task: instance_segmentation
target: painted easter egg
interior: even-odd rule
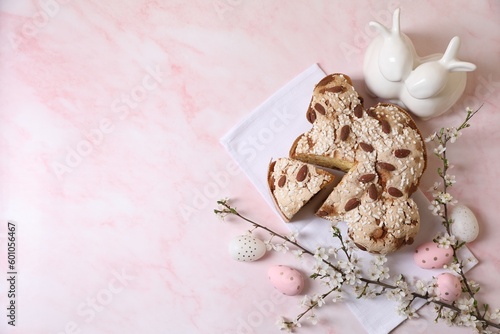
[[[429,269],[442,268],[445,264],[449,264],[453,258],[453,250],[450,248],[439,248],[437,243],[432,242],[427,243],[423,244],[416,249],[414,255],[414,260],[416,264],[420,267],[424,269]]]
[[[462,291],[461,289],[461,285],[460,281],[458,277],[452,274],[448,273],[442,273],[437,278],[437,287],[436,289],[437,295],[442,301],[447,302],[452,302],[456,300],[460,297]]]
[[[232,239],[229,245],[229,252],[233,259],[238,261],[249,262],[257,260],[261,258],[266,252],[266,245],[260,240],[250,235],[242,235],[236,237]]]
[[[295,269],[282,265],[277,265],[272,267],[268,271],[268,277],[272,284],[277,290],[286,295],[293,296],[301,293],[304,287],[304,279],[301,273]]]
[[[450,217],[453,221],[450,227],[451,233],[457,237],[461,241],[467,242],[471,242],[476,239],[479,233],[479,227],[478,222],[473,212],[467,207],[463,205],[458,205],[453,208]]]

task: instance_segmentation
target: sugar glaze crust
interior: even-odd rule
[[[349,77],[342,74],[332,74],[321,80],[315,88],[306,116],[313,128],[296,139],[290,151],[291,158],[318,165],[343,170],[346,174],[317,212],[318,216],[334,221],[346,221],[348,226],[348,234],[360,248],[375,253],[388,253],[396,250],[405,244],[411,244],[419,229],[419,215],[417,206],[410,196],[417,189],[421,177],[426,167],[426,155],[424,141],[412,118],[400,107],[390,104],[380,104],[367,110],[364,109],[362,99],[355,90]]]
[[[327,185],[334,181],[334,175],[315,166],[300,161],[287,158],[280,158],[271,162],[268,169],[268,183],[273,199],[283,218],[288,221],[316,194]]]

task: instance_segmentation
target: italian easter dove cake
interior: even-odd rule
[[[349,77],[343,74],[333,74],[327,76],[316,85],[306,116],[307,120],[312,124],[311,129],[297,138],[290,149],[290,159],[314,165],[340,170],[346,173],[317,211],[315,215],[334,222],[346,221],[348,229],[348,235],[360,249],[375,253],[385,254],[395,251],[405,244],[411,244],[419,229],[420,221],[417,205],[410,196],[417,190],[420,179],[426,167],[427,160],[424,141],[415,123],[405,110],[396,105],[381,103],[369,109],[363,108],[363,100],[355,90]],[[289,197],[293,198],[295,193],[288,193]]]

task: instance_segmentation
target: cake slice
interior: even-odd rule
[[[322,189],[333,181],[336,176],[311,164],[288,158],[280,158],[270,163],[268,171],[268,183],[273,199],[283,218],[288,222],[310,199]]]

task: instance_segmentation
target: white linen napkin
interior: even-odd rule
[[[296,137],[310,129],[311,125],[306,119],[306,112],[314,87],[326,74],[315,63],[275,93],[220,139],[222,144],[255,186],[280,219],[282,219],[275,206],[268,188],[267,179],[267,171],[270,160],[287,156],[290,148]],[[412,246],[407,246],[395,253],[387,256],[391,275],[402,273],[409,279],[415,277],[425,280],[429,280],[444,270],[424,270],[414,264],[413,254],[416,247],[431,240],[442,229],[439,220],[428,211],[429,202],[419,189],[413,196],[419,208],[421,220],[421,230]],[[358,299],[352,298],[347,301],[349,308],[370,334],[386,334],[406,319],[396,313],[396,302],[388,301],[383,295],[374,299]],[[296,215],[291,223],[285,223],[290,230],[299,233],[298,239],[302,245],[312,250],[321,245],[326,246],[333,245],[334,240],[330,231],[330,223],[314,215],[314,208],[319,207],[319,201],[323,200],[329,193],[323,192],[317,196]],[[465,269],[468,270],[478,263],[468,249],[463,248],[459,255],[461,259],[470,259]],[[359,252],[365,265],[368,265],[371,255],[365,252]],[[425,304],[423,300],[416,300],[413,306],[420,307]],[[339,227],[345,233],[346,228],[344,223],[339,223]],[[337,181],[343,176],[339,171]]]

